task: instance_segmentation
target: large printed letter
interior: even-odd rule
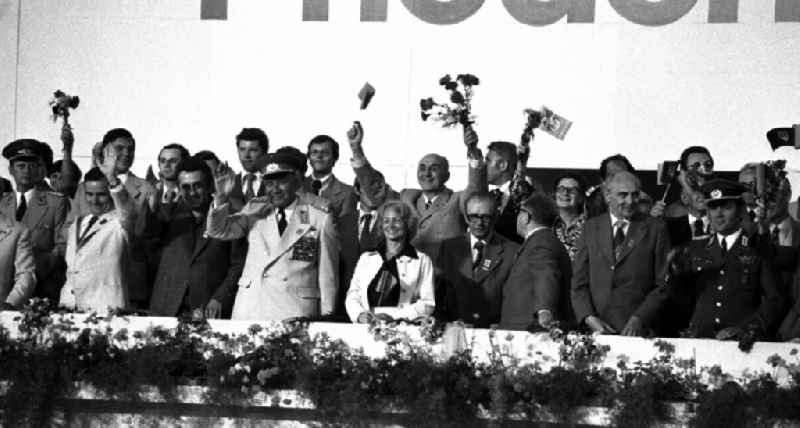
[[[775,22],[800,22],[800,3],[796,0],[776,0],[775,11]]]
[[[402,0],[403,5],[416,17],[428,23],[435,24],[456,24],[466,19],[471,16],[480,9],[485,0],[451,0],[447,1],[435,0]]]
[[[709,0],[709,8],[708,23],[734,23],[738,22],[738,12],[739,0]]]
[[[698,0],[660,0],[656,1],[644,0],[609,0],[611,5],[619,15],[637,24],[649,26],[659,26],[673,23],[688,13],[695,5]]]
[[[503,3],[508,12],[518,21],[525,24],[535,26],[542,26],[552,24],[558,21],[566,15],[568,23],[590,23],[594,22],[595,12],[595,0],[551,0],[547,1],[539,0],[503,0]]]

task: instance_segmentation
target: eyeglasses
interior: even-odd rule
[[[556,193],[561,194],[569,194],[576,195],[579,193],[579,189],[574,187],[559,186],[557,187],[556,188]]]
[[[696,170],[700,169],[701,166],[704,166],[706,170],[712,170],[715,164],[711,161],[707,161],[702,163],[698,162],[693,163],[689,165],[689,169],[692,170]]]
[[[386,218],[382,218],[382,224],[385,225],[400,225],[404,224],[404,220],[401,218],[396,218],[384,217]]]
[[[477,221],[485,222],[487,223],[492,221],[494,218],[494,216],[489,214],[468,214],[466,217],[469,222],[479,222]]]

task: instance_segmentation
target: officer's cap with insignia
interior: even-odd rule
[[[37,161],[42,159],[42,143],[34,139],[19,139],[10,143],[2,150],[2,154],[9,162],[13,162],[17,160],[26,160]]]
[[[298,153],[287,151],[279,151],[269,154],[267,158],[267,164],[263,176],[265,179],[270,178],[276,178],[288,174],[296,174],[302,172],[306,164],[306,159],[304,155],[298,151]]]
[[[702,190],[707,206],[731,200],[742,200],[742,195],[746,190],[742,184],[734,181],[723,179],[713,179],[703,184]]]

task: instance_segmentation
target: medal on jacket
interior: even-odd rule
[[[491,268],[492,260],[490,259],[484,259],[481,268],[484,270],[489,270],[490,266]]]
[[[299,209],[298,211],[298,215],[301,223],[304,224],[309,224],[309,215],[307,210],[305,209]]]

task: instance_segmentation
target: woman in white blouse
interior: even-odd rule
[[[364,323],[371,321],[378,314],[386,314],[393,318],[411,320],[432,314],[435,308],[434,293],[434,271],[432,262],[429,256],[415,249],[409,242],[416,232],[417,220],[409,206],[399,200],[389,200],[379,208],[377,220],[383,237],[377,249],[364,252],[357,263],[346,298],[345,304],[348,315],[353,322]]]

